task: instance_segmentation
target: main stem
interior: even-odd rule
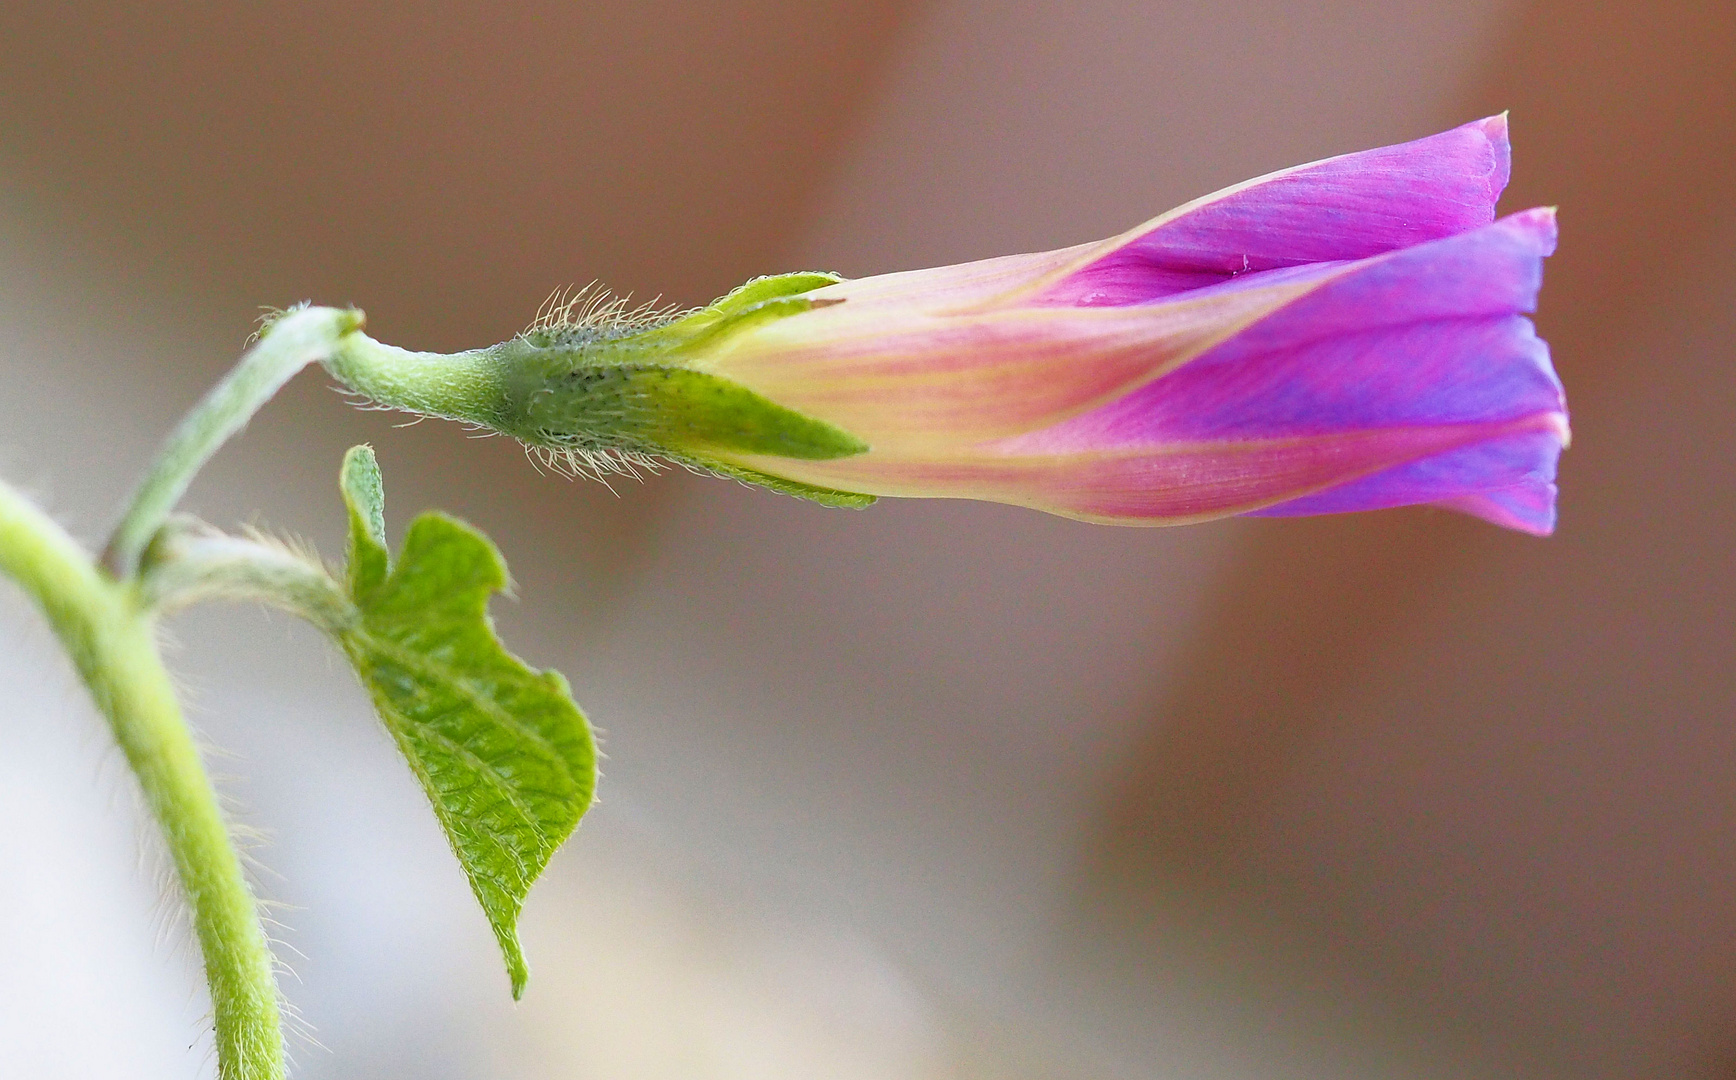
[[[0,483],[0,570],[18,581],[42,609],[110,725],[168,845],[193,918],[210,989],[220,1076],[225,1080],[281,1080],[286,1071],[272,955],[259,922],[257,908],[212,787],[159,656],[151,617],[131,584],[117,582],[99,570],[87,552],[44,513],[6,485]]]

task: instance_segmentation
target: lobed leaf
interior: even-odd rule
[[[423,788],[503,950],[515,998],[521,997],[528,974],[515,927],[525,896],[558,846],[570,835],[594,797],[598,756],[589,725],[559,673],[534,670],[502,647],[486,609],[492,594],[507,587],[506,567],[494,544],[471,526],[441,513],[425,513],[412,522],[396,565],[390,567],[383,532],[383,495],[377,465],[369,448],[357,446],[345,459],[342,488],[350,516],[349,588],[361,618],[338,637],[381,716]]]

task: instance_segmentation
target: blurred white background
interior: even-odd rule
[[[1428,511],[1147,531],[1086,526],[1003,507],[914,501],[846,513],[684,475],[609,491],[538,475],[512,446],[349,409],[313,373],[300,378],[204,474],[189,505],[215,522],[251,520],[340,548],[335,466],[350,443],[376,444],[394,530],[427,505],[455,510],[495,535],[520,586],[495,614],[518,653],[566,673],[606,741],[603,798],[531,896],[523,929],[533,980],[514,1007],[492,938],[420,795],[340,662],[304,627],[248,609],[201,610],[173,620],[174,660],[239,820],[262,832],[260,891],[281,904],[288,993],[318,1040],[297,1045],[298,1075],[439,1078],[1716,1077],[1736,1068],[1736,780],[1730,427],[1735,336],[1736,21],[1720,2],[1213,3],[755,0],[727,9],[663,0],[599,7],[445,2],[419,7],[8,4],[0,32],[0,469],[94,543],[166,427],[237,355],[258,306],[307,298],[366,307],[376,336],[412,347],[459,348],[509,336],[552,288],[590,280],[694,304],[756,273],[819,267],[854,275],[1083,242],[1250,175],[1514,109],[1515,208],[1560,202],[1564,232],[1540,315],[1576,410],[1559,537],[1540,542]],[[194,1077],[211,1074],[202,982],[123,768],[36,615],[8,588],[0,605],[0,1075]]]

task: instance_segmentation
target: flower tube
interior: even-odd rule
[[[1111,239],[1068,249],[846,281],[820,274],[758,279],[708,308],[644,326],[543,328],[489,352],[507,373],[481,396],[498,404],[490,416],[448,411],[557,450],[664,457],[832,502],[862,502],[866,496],[959,497],[1010,503],[1089,521],[1157,526],[1242,514],[1291,516],[1431,503],[1541,536],[1554,529],[1556,459],[1569,438],[1564,393],[1529,319],[1556,236],[1553,210],[1537,208],[1496,220],[1493,210],[1510,172],[1506,119],[1497,116],[1411,143],[1332,158],[1254,179],[1187,204]]]
[[[1158,525],[1241,513],[1305,514],[1433,502],[1540,535],[1553,529],[1556,457],[1569,436],[1563,391],[1529,319],[1556,234],[1553,212],[1535,209],[1494,222],[1494,205],[1509,175],[1506,124],[1499,116],[1409,144],[1336,158],[1264,177],[1201,199],[1099,245],[829,285],[810,296],[844,301],[746,333],[705,366],[771,399],[849,430],[871,445],[862,456],[795,463],[744,455],[739,464],[821,486],[899,496],[957,496],[1013,503],[1095,521]]]

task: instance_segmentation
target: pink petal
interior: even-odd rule
[[[1398,466],[1316,493],[1254,512],[1265,517],[1345,512],[1430,503],[1470,513],[1502,525],[1541,536],[1553,531],[1556,468],[1566,431],[1545,429],[1492,439]]]
[[[1110,523],[1162,525],[1202,521],[1291,503],[1335,487],[1464,448],[1534,434],[1561,440],[1560,424],[1556,417],[1528,417],[1512,421],[1356,431],[1289,439],[1187,444],[1103,452],[1010,456],[979,455],[930,460],[875,455],[820,462],[748,459],[742,463],[816,485],[891,496],[975,498],[1021,505],[1071,517]]]

